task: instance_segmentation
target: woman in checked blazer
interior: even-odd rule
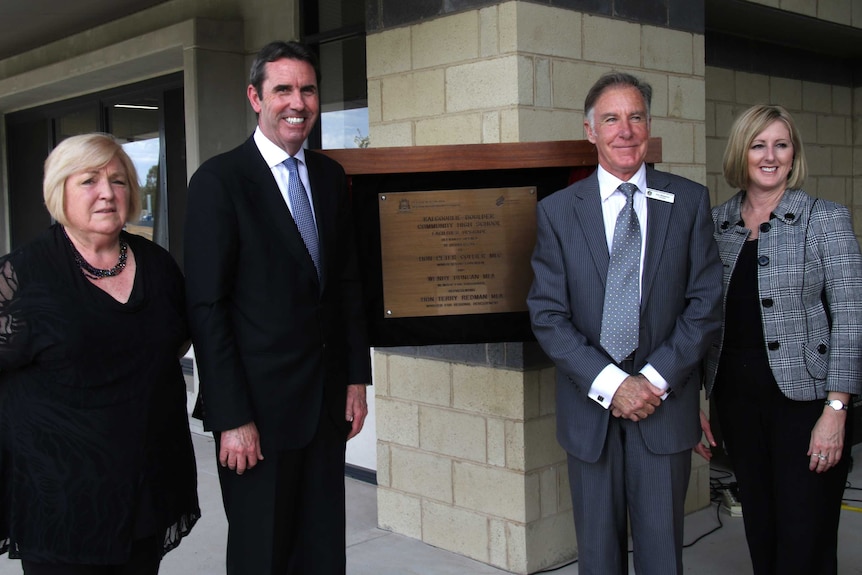
[[[852,395],[862,393],[862,260],[848,209],[838,204],[809,196],[801,188],[807,171],[801,138],[789,113],[779,106],[757,105],[744,112],[733,125],[724,157],[724,175],[729,184],[741,190],[731,199],[713,210],[715,237],[724,266],[723,283],[724,318],[721,337],[707,356],[706,391],[715,400],[722,433],[738,482],[748,545],[755,574],[837,574],[837,533],[841,501],[849,466],[849,408]]]

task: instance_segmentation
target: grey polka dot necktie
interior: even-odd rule
[[[306,191],[298,174],[296,157],[289,157],[282,163],[287,167],[289,175],[288,184],[288,195],[290,200],[292,214],[307,249],[313,261],[319,278],[320,276],[320,263],[318,237],[312,210]]]
[[[618,364],[637,348],[638,342],[640,297],[639,292],[641,246],[641,233],[639,221],[633,205],[633,196],[638,187],[630,183],[622,183],[617,189],[626,194],[626,203],[617,218],[615,226],[605,294],[600,341],[601,345]]]

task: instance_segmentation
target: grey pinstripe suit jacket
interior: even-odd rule
[[[812,205],[812,198],[802,190],[788,189],[774,212],[770,230],[759,234],[758,256],[768,258],[768,265],[758,265],[759,297],[770,304],[761,306],[762,326],[770,366],[780,389],[791,400],[811,400],[825,398],[828,391],[862,394],[862,259],[849,212],[844,206],[820,198]],[[744,192],[740,192],[713,211],[715,237],[724,266],[723,287],[724,298],[739,254],[750,231],[743,227],[740,209]],[[706,384],[707,394],[712,393],[724,336],[716,339],[708,355]],[[822,302],[821,295],[825,295],[831,317],[831,326]]]
[[[674,195],[674,203],[648,199],[646,246],[642,284],[639,346],[634,355],[637,369],[649,362],[669,382],[672,392],[655,413],[638,424],[650,451],[664,455],[690,449],[700,438],[698,407],[702,358],[720,326],[720,289],[721,267],[712,233],[708,194],[706,188],[679,176],[647,169],[647,187],[668,192]],[[557,373],[557,436],[560,443],[571,455],[588,462],[597,461],[603,449],[610,413],[586,395],[594,379],[612,361],[599,344],[606,277],[609,258],[596,173],[540,201],[537,211],[537,241],[532,260],[535,279],[527,298],[534,334],[547,355],[555,362]]]

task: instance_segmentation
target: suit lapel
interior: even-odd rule
[[[642,308],[649,298],[661,257],[662,247],[665,243],[673,205],[672,203],[656,200],[646,199],[648,206],[646,247],[642,283],[643,281],[641,303]],[[662,174],[648,168],[647,173],[647,187],[658,190],[666,190],[669,182]]]
[[[333,251],[329,241],[337,236],[329,231],[335,225],[329,220],[329,216],[335,212],[329,208],[327,195],[326,176],[323,166],[314,152],[306,150],[305,157],[311,189],[312,200],[319,240],[319,253],[321,269],[320,281],[323,285],[327,278],[326,270],[328,258]]]
[[[603,285],[606,281],[610,255],[608,250],[601,201],[597,176],[595,172],[585,180],[583,185],[576,188],[575,193],[574,211],[583,232],[585,241]]]
[[[269,222],[275,233],[273,237],[279,238],[280,242],[303,269],[317,280],[317,275],[314,265],[295,222],[276,182],[271,170],[264,160],[251,137],[246,143],[247,154],[250,158],[246,172],[246,176],[254,184],[248,188],[254,196],[252,200],[255,204],[260,205],[262,217]]]

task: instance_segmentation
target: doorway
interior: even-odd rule
[[[14,249],[34,238],[52,222],[43,204],[42,193],[43,163],[50,151],[62,140],[71,136],[96,131],[111,133],[119,140],[135,165],[141,192],[143,209],[139,221],[126,223],[128,231],[146,237],[168,249],[182,267],[182,226],[185,215],[186,193],[185,141],[182,73],[177,73],[159,78],[6,115],[9,191],[10,248]]]

